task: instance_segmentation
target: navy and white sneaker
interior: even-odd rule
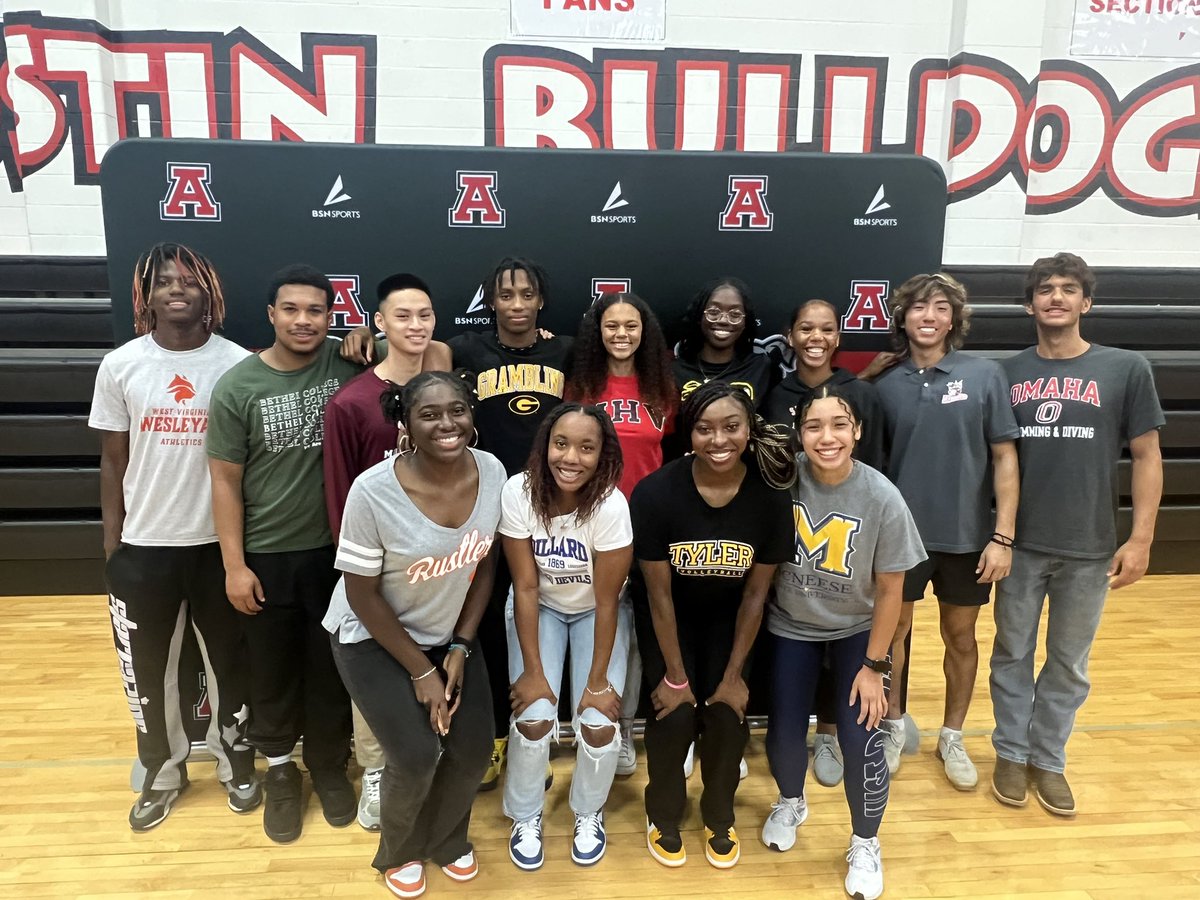
[[[595,864],[603,857],[606,847],[606,836],[602,810],[592,814],[576,815],[575,820],[571,854],[573,860],[577,865],[588,866]]]
[[[544,859],[542,824],[542,816],[540,812],[531,819],[514,822],[510,835],[509,850],[511,860],[518,868],[529,871],[538,869],[543,865]]]

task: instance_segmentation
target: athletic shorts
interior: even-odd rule
[[[928,550],[928,558],[906,572],[903,590],[903,601],[912,602],[923,598],[927,586],[932,580],[935,597],[941,602],[957,606],[982,606],[989,602],[992,587],[991,583],[977,584],[978,575],[975,570],[981,553],[948,553]]]

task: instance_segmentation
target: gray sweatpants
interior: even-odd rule
[[[1109,559],[1080,560],[1015,549],[1010,574],[997,585],[995,608],[996,634],[991,662],[990,688],[996,725],[992,739],[998,757],[1021,764],[1029,763],[1046,771],[1064,772],[1066,764],[1065,746],[1072,731],[1075,715],[1089,693],[1088,656],[1097,631],[1107,592]],[[1043,603],[1049,599],[1045,663],[1034,681],[1034,658]]]

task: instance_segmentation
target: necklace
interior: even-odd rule
[[[733,366],[737,360],[736,357],[730,360],[724,367],[714,374],[710,374],[705,368],[703,360],[697,355],[697,365],[705,384],[712,380],[720,380]]]

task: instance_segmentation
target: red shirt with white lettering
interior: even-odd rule
[[[624,376],[609,375],[600,395],[587,401],[602,406],[613,420],[623,454],[624,470],[619,488],[626,498],[630,497],[634,488],[641,479],[662,466],[663,458],[661,442],[664,435],[672,432],[674,416],[671,411],[654,410],[642,403],[636,375]]]

